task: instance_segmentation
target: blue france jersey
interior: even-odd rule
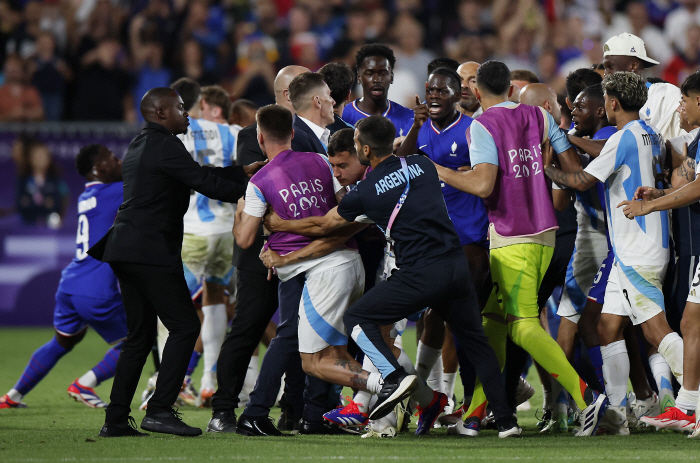
[[[668,211],[656,212],[630,220],[623,215],[623,208],[616,207],[621,201],[632,200],[635,192],[639,186],[657,186],[665,156],[665,144],[662,136],[652,127],[640,120],[634,120],[609,138],[598,157],[593,160],[584,170],[598,179],[605,182],[605,196],[609,230],[616,261],[626,266],[667,265],[669,250],[669,228]]]
[[[119,182],[104,184],[100,182],[86,183],[86,190],[78,197],[78,226],[76,242],[76,254],[72,261],[63,271],[58,290],[66,294],[77,295],[110,300],[118,294],[117,278],[112,271],[109,264],[101,262],[87,255],[87,250],[103,237],[113,224],[119,207],[123,201],[123,183]]]
[[[407,135],[414,121],[414,111],[389,100],[389,106],[383,115],[392,121],[396,128],[396,137]],[[360,120],[368,117],[371,115],[364,112],[357,107],[358,98],[351,103],[345,106],[342,117],[344,121],[353,126]]]
[[[469,149],[466,137],[466,132],[472,122],[471,118],[460,113],[458,119],[440,132],[434,125],[431,120],[426,121],[420,129],[417,140],[417,148],[428,155],[430,159],[439,165],[455,170],[460,167],[471,165],[469,154]],[[443,196],[447,207],[448,213],[460,238],[460,244],[485,243],[488,225],[488,218],[486,209],[481,198],[461,191],[451,186],[441,182]]]
[[[178,136],[192,156],[199,164],[217,167],[231,167],[235,153],[235,137],[228,125],[220,124],[202,119],[190,119],[190,125],[186,133]],[[193,192],[190,198],[190,205],[183,219],[184,227],[184,233],[200,236],[206,236],[225,233],[230,233],[234,221],[235,205],[211,199],[197,192]]]

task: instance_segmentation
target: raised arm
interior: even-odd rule
[[[417,141],[419,132],[422,126],[427,120],[429,118],[427,105],[420,102],[420,99],[417,94],[415,97],[416,101],[416,105],[414,109],[414,121],[412,126],[407,135],[405,136],[403,141],[396,151],[396,155],[400,157],[408,156],[417,153]]]
[[[264,224],[267,229],[272,232],[288,232],[306,236],[315,237],[324,236],[351,223],[342,218],[338,213],[337,206],[323,216],[317,216],[296,220],[283,220],[273,211],[265,216],[264,220]]]

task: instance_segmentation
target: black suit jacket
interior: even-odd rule
[[[183,217],[189,207],[189,198],[192,190],[199,192],[205,196],[227,202],[235,202],[244,194],[246,175],[241,167],[216,168],[201,166],[193,159],[180,140],[158,123],[146,123],[142,131],[130,144],[122,164],[124,188],[124,202],[119,208],[114,224],[105,236],[88,251],[88,255],[105,262],[129,262],[165,266],[182,269],[181,251],[183,236]]]
[[[261,274],[267,275],[268,269],[264,266],[259,258],[260,251],[264,245],[263,226],[260,225],[253,244],[249,248],[245,249],[240,248],[237,243],[234,244],[233,265],[238,269],[254,272]],[[237,148],[237,163],[240,165],[247,165],[259,161],[264,161],[268,159],[262,152],[258,143],[256,130],[258,125],[254,124],[244,128],[238,133]]]
[[[330,131],[331,135],[332,135],[336,132],[342,129],[349,128],[354,128],[353,126],[349,124],[336,114],[335,113],[334,118],[335,120],[333,124],[327,126],[327,127]]]
[[[291,145],[292,150],[298,152],[314,152],[327,155],[326,149],[311,128],[295,114],[293,122],[294,134]]]

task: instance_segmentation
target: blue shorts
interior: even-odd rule
[[[601,265],[601,266],[588,293],[588,299],[599,304],[604,304],[606,288],[612,266],[614,262],[614,254],[612,249],[610,249],[607,256]]]
[[[65,336],[72,336],[77,334],[87,326],[91,326],[107,343],[113,344],[127,338],[127,322],[122,300],[119,294],[112,299],[107,300],[75,295],[69,295],[59,291],[56,295],[56,305],[54,311],[54,326],[57,332]]]

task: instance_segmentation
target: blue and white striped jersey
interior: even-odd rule
[[[207,165],[217,167],[232,166],[235,146],[235,139],[228,125],[220,124],[201,119],[190,118],[190,125],[186,134],[177,135],[195,160],[201,165]],[[235,209],[233,204],[210,199],[200,193],[194,192],[190,197],[190,206],[184,217],[184,233],[200,236],[205,236],[230,232],[233,226]]]

